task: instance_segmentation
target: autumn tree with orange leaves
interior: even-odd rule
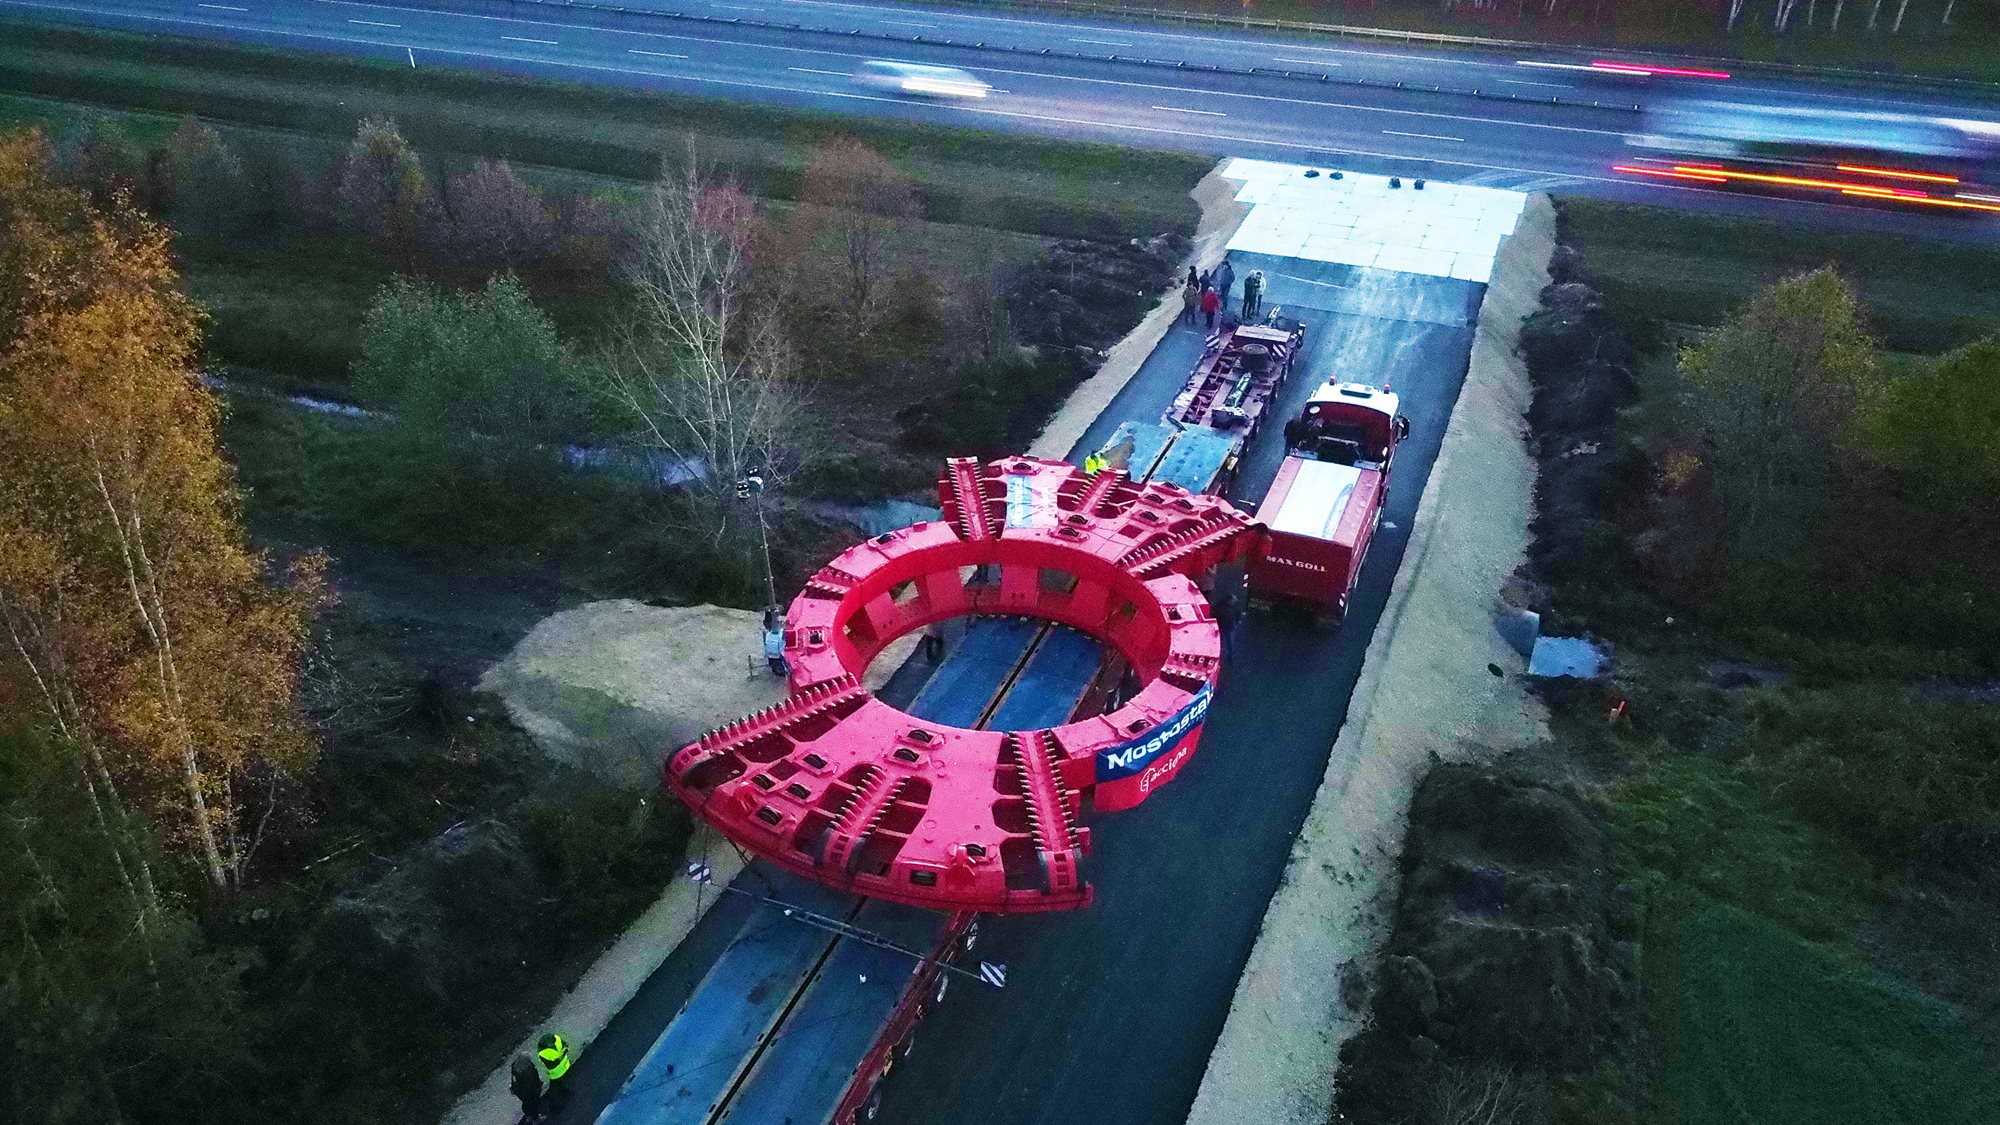
[[[0,137],[0,673],[12,698],[30,702],[42,722],[77,746],[82,784],[99,819],[111,823],[128,803],[146,813],[176,850],[194,859],[213,891],[238,886],[271,814],[316,750],[297,705],[299,667],[311,624],[326,595],[322,555],[293,562],[279,584],[268,581],[269,561],[246,546],[232,469],[217,450],[220,403],[194,376],[201,312],[182,291],[171,261],[168,232],[119,199],[99,209],[81,192],[51,185],[49,148],[36,132]],[[121,854],[120,870],[142,926],[157,897],[143,854]]]

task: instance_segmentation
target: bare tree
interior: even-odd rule
[[[1865,30],[1872,32],[1876,29],[1880,11],[1884,0],[1872,0],[1871,6]]]
[[[1844,6],[1845,0],[1835,0],[1834,8],[1831,14],[1829,31],[1837,32],[1839,27],[1841,17]]]
[[[1530,1099],[1528,1087],[1512,1070],[1503,1066],[1480,1066],[1464,1063],[1451,1063],[1434,1067],[1422,1097],[1417,1119],[1427,1125],[1514,1125],[1526,1117]]]
[[[1907,11],[1910,0],[1899,0],[1899,5],[1891,29],[1892,34],[1899,33]]]
[[[794,352],[784,337],[773,307],[751,301],[746,250],[751,219],[748,197],[690,160],[683,171],[662,176],[631,221],[635,251],[627,272],[637,300],[602,367],[606,396],[634,429],[636,440],[685,478],[677,507],[679,528],[723,547],[758,526],[764,514],[763,498],[810,465],[810,418]]]
[[[1727,20],[1727,29],[1732,31],[1740,17],[1745,5],[1745,0],[1729,0],[1729,8]]]

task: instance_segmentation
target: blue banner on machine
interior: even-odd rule
[[[1097,757],[1097,780],[1099,784],[1128,777],[1138,773],[1163,752],[1171,749],[1200,725],[1209,706],[1212,694],[1212,685],[1204,684],[1179,711],[1162,723],[1130,741],[1099,751]]]

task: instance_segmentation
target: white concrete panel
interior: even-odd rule
[[[1500,239],[1511,233],[1525,204],[1526,194],[1478,186],[1430,182],[1419,192],[1410,178],[1399,188],[1390,188],[1386,177],[1349,172],[1336,181],[1323,166],[1318,176],[1307,178],[1307,166],[1240,158],[1230,160],[1222,174],[1241,183],[1235,198],[1252,208],[1227,246],[1231,250],[1479,281],[1487,281]]]

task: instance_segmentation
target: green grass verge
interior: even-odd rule
[[[1758,1125],[1818,1125],[1838,1121],[1891,1125],[1963,1125],[2000,1120],[2000,1074],[1980,1068],[1970,1048],[1958,1042],[1941,1012],[1916,998],[1900,994],[1850,960],[1758,914],[1696,895],[1649,928],[1645,977],[1652,1024],[1662,1039],[1664,1062],[1648,1120],[1686,1125],[1754,1122]]]
[[[1988,247],[1883,234],[1806,229],[1775,221],[1717,216],[1568,197],[1562,201],[1563,228],[1590,271],[1600,279],[1606,302],[1643,348],[1656,340],[1659,323],[1713,326],[1777,278],[1832,263],[1854,282],[1887,347],[1895,351],[1935,355],[2000,329],[2000,253]]]
[[[362,115],[385,114],[424,152],[481,155],[632,180],[656,176],[662,157],[694,152],[746,180],[760,196],[791,198],[811,148],[826,135],[850,134],[892,158],[919,183],[932,219],[1045,235],[1125,237],[1193,229],[1198,210],[1186,194],[1213,163],[1205,157],[1102,145],[1043,140],[931,125],[881,122],[656,93],[226,46],[200,41],[0,20],[0,93],[168,115],[193,113],[218,124],[258,126],[344,145]]]
[[[1650,1022],[1663,1047],[1664,1067],[1655,1084],[1648,1120],[1677,1125],[1740,1122],[1779,1125],[1848,1121],[1923,1125],[2000,1120],[2000,1074],[1984,1071],[1948,1013],[1872,974],[1853,944],[1855,928],[1871,907],[1871,882],[1865,866],[1774,804],[1750,770],[1711,758],[1655,750],[1639,752],[1632,776],[1613,790],[1609,808],[1622,876],[1637,888],[1642,906],[1640,960]]]

